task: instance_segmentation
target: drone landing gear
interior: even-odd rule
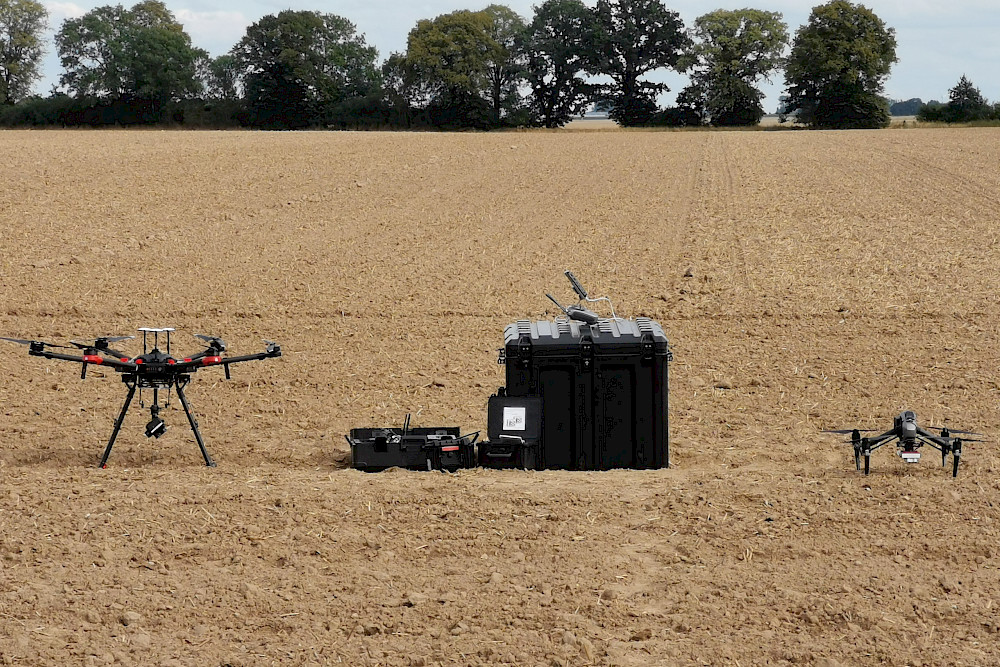
[[[215,467],[216,464],[208,452],[183,389],[191,379],[183,376],[178,378],[174,386],[181,402],[190,425],[207,467]],[[122,378],[129,388],[128,393],[120,413],[115,423],[114,428],[99,465],[101,469],[105,468],[115,442],[137,389],[137,383],[134,379]],[[146,436],[159,438],[166,430],[163,420],[159,418],[160,407],[157,400],[158,388],[154,387],[154,404],[150,406],[151,420],[146,428]]]
[[[864,474],[868,475],[870,471],[870,459],[872,450],[868,438],[853,437],[852,440],[854,444],[854,450],[856,469],[861,471],[860,455],[864,454]]]
[[[99,465],[100,468],[106,468],[106,464],[114,444],[122,425],[135,393],[136,389],[136,385],[134,382],[129,384],[129,391],[120,413],[115,423],[114,428]]]
[[[207,450],[199,430],[198,425],[194,417],[184,391],[184,387],[188,381],[182,383],[178,382],[176,386],[177,395],[180,399],[198,445],[205,461],[207,467],[215,467],[216,465]]]

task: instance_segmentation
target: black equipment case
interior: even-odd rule
[[[668,363],[672,358],[668,341],[660,325],[648,318],[631,319],[602,319],[591,324],[573,319],[559,319],[553,322],[521,320],[505,328],[505,344],[499,361],[506,364],[506,393],[508,397],[539,397],[542,402],[539,468],[590,470],[618,468],[660,468],[669,466],[668,401]]]
[[[542,418],[542,402],[540,398],[527,396],[509,397],[502,388],[497,395],[490,397],[488,405],[488,441],[479,444],[479,465],[483,467],[503,469],[507,468],[530,469],[541,469],[540,446]]]
[[[347,440],[351,447],[353,467],[362,471],[375,472],[395,467],[417,470],[443,470],[454,471],[460,468],[470,468],[476,466],[475,443],[478,438],[478,433],[461,436],[459,427],[411,428],[407,425],[403,428],[353,428]]]

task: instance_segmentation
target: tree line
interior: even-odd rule
[[[218,127],[245,126],[270,129],[327,128],[393,128],[490,129],[506,127],[560,127],[596,103],[622,126],[756,125],[764,114],[760,85],[783,69],[788,94],[784,110],[809,126],[822,128],[883,127],[889,123],[888,103],[881,94],[896,56],[895,32],[863,5],[837,0],[813,8],[808,21],[791,37],[780,13],[752,9],[712,11],[696,19],[690,28],[660,0],[597,0],[592,7],[579,0],[544,0],[528,21],[500,3],[479,11],[461,10],[419,21],[408,34],[406,52],[390,54],[384,61],[348,19],[327,12],[287,10],[260,18],[228,53],[214,58],[195,45],[171,11],[159,0],[145,0],[128,9],[120,5],[99,7],[61,24],[54,43],[63,70],[58,87],[46,98],[28,95],[38,77],[47,11],[37,0],[0,0],[0,124],[9,126],[170,124]],[[675,107],[659,108],[657,98],[668,88],[647,78],[652,71],[665,69],[688,74],[691,83],[678,93]]]

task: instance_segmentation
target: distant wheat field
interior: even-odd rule
[[[173,326],[178,351],[198,350],[190,333],[220,334],[234,354],[259,351],[262,337],[282,343],[282,359],[198,373],[187,390],[218,468],[205,467],[177,404],[163,414],[172,429],[158,441],[142,437],[147,413],[132,411],[105,471],[94,468],[126,392],[113,373],[29,357],[24,348],[0,341],[0,659],[6,664],[344,664],[393,665],[997,664],[1000,660],[1000,477],[1000,380],[1000,129],[918,130],[902,132],[526,132],[490,134],[87,131],[1,132],[0,336],[52,340],[134,332],[139,326]],[[402,424],[484,427],[486,399],[504,380],[496,359],[504,325],[520,318],[554,317],[545,292],[570,300],[565,268],[626,316],[647,315],[662,323],[672,343],[670,419],[673,468],[656,471],[560,472],[361,473],[348,469],[345,435],[352,427]],[[880,449],[868,478],[855,471],[850,448],[819,430],[852,426],[880,429],[903,407],[916,411],[923,423],[981,431],[988,442],[969,445],[957,480],[930,453],[916,466]]]

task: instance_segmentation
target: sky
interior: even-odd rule
[[[885,87],[885,94],[892,99],[948,100],[948,91],[964,73],[990,101],[1000,100],[1000,0],[869,0],[863,3],[896,32],[898,61]],[[279,2],[264,0],[163,0],[197,45],[215,56],[223,54],[243,37],[246,27],[265,16],[287,9],[312,10],[340,15],[353,22],[369,44],[378,48],[380,61],[395,51],[405,52],[407,35],[418,21],[461,9],[479,10],[492,3],[488,0],[413,0],[286,0]],[[679,13],[686,26],[691,26],[697,17],[714,10],[750,7],[782,13],[791,34],[807,22],[811,8],[821,1],[749,0],[700,2],[693,0],[665,0],[666,7]],[[119,4],[115,1],[43,2],[49,12],[48,50],[43,65],[43,75],[34,92],[46,96],[57,83],[62,71],[51,38],[67,18],[77,17],[98,6]],[[765,111],[773,112],[784,89],[783,74],[779,71],[772,82],[761,85],[766,96]],[[672,103],[674,95],[688,83],[688,77],[665,71],[649,78],[667,83],[673,92],[661,98],[661,103]],[[497,4],[505,4],[529,21],[539,0],[496,0]],[[125,0],[126,8],[136,2]],[[592,7],[594,0],[585,0]]]

